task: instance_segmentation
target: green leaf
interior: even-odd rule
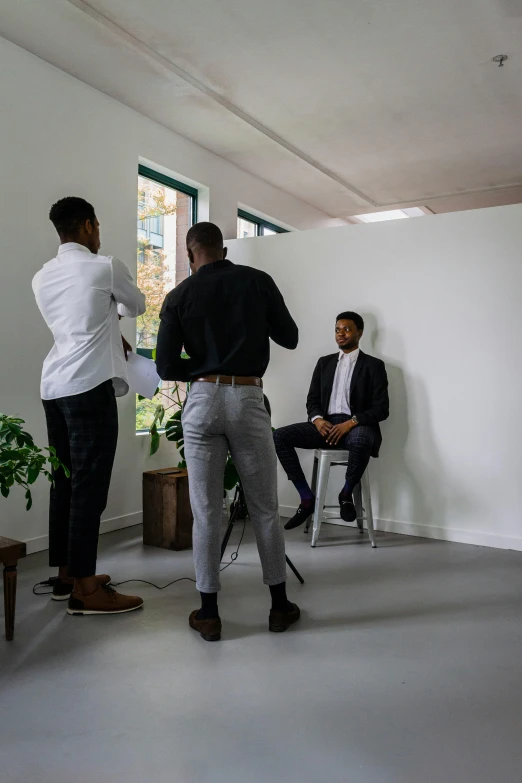
[[[150,447],[149,456],[151,456],[157,452],[159,448],[160,444],[160,436],[157,430],[151,433],[151,440]]]
[[[32,498],[31,493],[28,489],[25,496],[27,500],[26,507],[26,509],[27,511],[31,509],[32,505]]]
[[[22,419],[6,416],[0,413],[0,484],[1,494],[6,497],[10,494],[10,488],[17,485],[23,488],[26,493],[27,509],[32,507],[32,498],[29,488],[37,479],[41,473],[52,482],[52,475],[47,469],[48,465],[55,470],[64,469],[68,475],[68,471],[62,464],[57,455],[54,447],[47,447],[43,450],[36,446],[31,435],[23,430],[21,426],[25,423]]]
[[[166,431],[165,433],[167,440],[171,441],[178,442],[183,438],[183,427],[181,421],[173,417],[167,421],[166,426]]]
[[[19,458],[19,452],[13,449],[5,449],[0,452],[0,464],[6,462],[15,460]]]
[[[39,475],[40,471],[40,469],[38,465],[31,465],[28,470],[27,473],[27,479],[29,484],[33,484],[37,479]]]
[[[150,428],[151,433],[158,423],[161,424],[163,420],[165,413],[165,409],[163,405],[160,404],[156,406],[154,418]]]

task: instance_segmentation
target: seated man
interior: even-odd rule
[[[389,417],[388,383],[384,362],[363,353],[359,348],[359,342],[363,334],[364,322],[361,316],[353,312],[344,312],[337,317],[335,331],[339,352],[320,358],[314,372],[307,400],[308,422],[283,427],[275,431],[274,438],[277,454],[282,466],[299,493],[301,500],[298,510],[285,526],[288,531],[302,524],[314,513],[315,498],[302,470],[295,449],[339,448],[350,451],[344,486],[339,495],[341,518],[345,521],[354,522],[357,516],[351,493],[361,479],[371,456],[377,457],[382,440],[379,423]]]

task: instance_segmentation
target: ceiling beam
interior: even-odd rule
[[[379,205],[382,209],[391,209],[418,206],[422,206],[436,201],[470,196],[478,196],[493,193],[497,193],[522,188],[522,183],[514,183],[516,184],[499,185],[486,188],[481,188],[462,191],[456,191],[444,194],[431,195],[397,202],[384,203]]]
[[[136,37],[95,9],[85,0],[66,0],[71,4],[109,30],[131,47],[175,75],[218,104],[250,126],[311,167],[339,185],[348,193],[373,208],[380,206],[374,200],[305,153],[229,101],[214,90]]]

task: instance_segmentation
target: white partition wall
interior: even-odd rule
[[[386,362],[390,384],[391,417],[383,426],[384,442],[379,460],[372,460],[371,471],[378,529],[505,548],[522,549],[522,327],[519,320],[522,291],[522,205],[376,224],[317,230],[229,243],[229,256],[233,261],[254,265],[275,277],[300,328],[300,345],[293,354],[274,346],[265,385],[272,405],[274,427],[305,419],[305,400],[312,371],[318,357],[335,351],[333,330],[336,313],[349,309],[361,312],[367,324],[361,348]],[[297,493],[280,472],[280,509],[287,514],[297,506]],[[332,496],[343,476],[333,478]],[[303,457],[310,472],[310,454]]]

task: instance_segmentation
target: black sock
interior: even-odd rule
[[[342,500],[347,501],[351,501],[353,500],[352,491],[352,487],[351,483],[347,479],[340,494]]]
[[[293,481],[294,485],[299,493],[301,502],[301,504],[305,505],[310,505],[315,501],[315,497],[311,489],[305,479],[301,479]]]
[[[272,611],[288,611],[292,608],[292,604],[288,600],[286,592],[286,582],[285,582],[269,587],[272,599]]]
[[[217,592],[213,593],[206,593],[200,592],[202,604],[201,608],[198,613],[197,619],[211,619],[219,616],[217,600]]]

